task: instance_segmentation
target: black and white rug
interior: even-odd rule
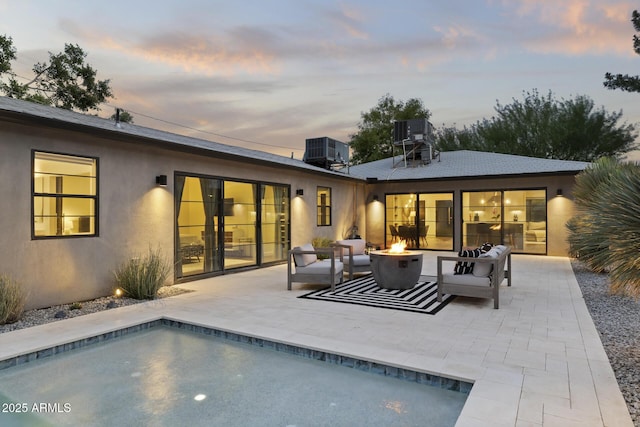
[[[300,296],[299,298],[338,302],[406,311],[435,315],[455,297],[451,295],[444,295],[442,303],[437,301],[437,282],[419,281],[412,289],[404,290],[392,290],[379,287],[371,274],[336,285],[336,289],[333,293],[330,288],[316,291]]]

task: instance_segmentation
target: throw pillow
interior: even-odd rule
[[[488,277],[492,270],[493,265],[490,263],[486,263],[482,262],[480,263],[476,263],[472,272],[473,275],[477,277]],[[502,253],[502,249],[497,246],[487,252],[480,255],[479,258],[496,258]]]
[[[472,273],[474,266],[474,262],[465,261],[457,262],[454,268],[454,274],[457,275],[464,274],[468,274]],[[481,253],[480,247],[476,249],[468,250],[462,249],[458,254],[458,256],[463,257],[478,258],[482,252]]]

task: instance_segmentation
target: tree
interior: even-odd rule
[[[358,164],[386,158],[393,155],[393,129],[395,121],[406,120],[418,118],[429,118],[431,114],[420,99],[412,98],[404,102],[395,100],[391,95],[387,94],[378,100],[378,104],[370,110],[361,114],[361,121],[358,125],[359,131],[351,136],[350,145],[352,152],[351,160],[352,164]]]
[[[602,156],[619,157],[635,148],[636,129],[634,125],[618,123],[622,116],[622,112],[609,113],[602,107],[596,108],[594,102],[588,96],[580,95],[572,99],[557,100],[550,91],[545,97],[538,94],[537,90],[525,92],[523,101],[514,99],[510,105],[502,105],[498,102],[495,108],[496,116],[478,121],[475,125],[458,130],[454,127],[441,129],[438,133],[436,146],[442,151],[465,149],[521,155],[542,158],[583,161],[592,161]]]
[[[124,123],[133,124],[134,122],[133,116],[127,111],[117,108],[115,113],[110,116],[110,119],[117,122]]]
[[[609,89],[619,89],[630,92],[640,92],[640,76],[633,76],[618,74],[614,75],[606,72],[604,86]],[[632,17],[631,21],[636,32],[640,32],[640,13],[635,9],[632,13]],[[640,55],[640,39],[637,35],[633,35],[633,46],[635,53]]]
[[[97,71],[85,63],[86,53],[77,45],[65,44],[64,52],[56,54],[49,52],[49,62],[37,63],[33,66],[34,78],[24,84],[17,81],[17,76],[11,67],[11,61],[16,59],[16,51],[14,47],[12,38],[5,35],[0,37],[0,79],[4,74],[8,76],[7,82],[0,80],[0,92],[10,97],[21,99],[71,110],[77,110],[85,112],[89,110],[99,110],[98,105],[113,96],[108,80],[96,80]]]

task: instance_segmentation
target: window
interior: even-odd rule
[[[91,158],[33,151],[33,177],[32,186],[33,202],[32,206],[33,214],[33,237],[92,236],[97,235],[96,217],[97,207],[97,159]]]
[[[317,187],[317,226],[331,226],[331,188],[325,187]]]

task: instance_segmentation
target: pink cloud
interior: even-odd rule
[[[543,0],[522,0],[515,9],[515,14],[522,19],[534,19],[545,28],[545,36],[537,37],[530,37],[523,42],[532,50],[541,53],[555,53],[580,55],[594,53],[614,53],[622,55],[628,55],[632,53],[630,40],[633,33],[633,28],[629,21],[631,13],[634,7],[631,3],[621,2],[606,4],[589,0],[567,0],[563,2]],[[503,1],[503,6],[511,9],[512,2]]]

